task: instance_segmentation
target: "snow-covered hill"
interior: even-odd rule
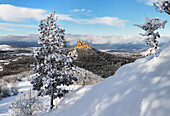
[[[74,92],[68,94],[60,103],[57,109],[43,115],[46,116],[103,116],[166,116],[170,115],[170,51],[170,42],[166,45],[158,50],[159,57],[153,58],[152,56],[140,59],[134,62],[135,63],[128,64],[120,68],[115,74],[115,75],[110,77],[98,84],[94,86],[86,86]]]

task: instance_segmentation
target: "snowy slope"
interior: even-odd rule
[[[160,53],[159,57],[153,59],[152,56],[138,60],[133,63],[125,65],[118,70],[115,75],[110,77],[98,84],[94,86],[87,86],[74,92],[68,94],[60,103],[57,109],[43,115],[46,116],[103,116],[166,116],[170,115],[170,51],[170,42],[169,44],[158,50],[158,54]]]

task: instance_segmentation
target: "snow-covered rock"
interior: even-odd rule
[[[15,48],[10,47],[12,46],[6,45],[0,45],[0,50],[3,51],[11,50],[15,50]]]
[[[168,116],[170,113],[170,51],[170,42],[167,45],[157,51],[159,56],[155,58],[151,56],[145,58],[139,59],[133,63],[125,65],[118,70],[115,75],[110,77],[106,79],[100,83],[93,86],[86,86],[78,90],[73,93],[69,93],[59,104],[57,109],[43,115],[44,116],[103,116]]]

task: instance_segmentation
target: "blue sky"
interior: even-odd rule
[[[75,34],[102,35],[108,36],[119,35],[138,35],[142,30],[138,28],[133,26],[133,24],[142,24],[145,22],[144,17],[146,16],[150,18],[156,17],[160,17],[160,19],[170,21],[170,16],[164,13],[160,13],[156,12],[154,8],[151,4],[154,0],[0,0],[0,35],[17,35],[34,34],[38,34],[38,29],[39,21],[55,9],[56,13],[59,17],[59,24],[66,29],[66,33]],[[170,32],[170,24],[168,23],[165,30],[160,29],[161,34],[168,37],[168,32]]]

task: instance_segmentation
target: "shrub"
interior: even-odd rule
[[[11,105],[9,107],[9,111],[11,115],[16,116],[30,116],[35,115],[41,112],[46,110],[46,109],[43,102],[42,102],[40,98],[36,96],[35,92],[30,90],[30,91],[27,92],[27,94],[20,94],[15,101],[13,101]]]
[[[7,84],[4,80],[0,80],[0,97],[6,97],[10,95],[10,90]]]

